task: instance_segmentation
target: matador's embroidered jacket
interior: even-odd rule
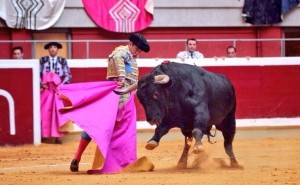
[[[108,60],[107,77],[105,77],[109,80],[123,81],[125,82],[125,86],[123,87],[127,87],[130,85],[136,82],[137,82],[138,78],[139,72],[136,60],[130,52],[128,46],[117,46],[109,56]],[[130,94],[125,94],[120,97],[119,107],[120,107],[127,101],[130,96]]]

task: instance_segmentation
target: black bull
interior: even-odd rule
[[[194,153],[201,153],[204,149],[201,140],[204,135],[211,136],[210,131],[213,125],[222,132],[224,139],[224,146],[226,153],[230,158],[231,166],[238,166],[238,163],[234,155],[232,145],[236,129],[235,115],[236,107],[236,100],[234,88],[230,81],[223,75],[210,72],[200,67],[186,64],[182,64],[171,62],[156,66],[151,72],[140,79],[138,83],[137,92],[137,96],[145,111],[147,120],[152,125],[157,125],[154,135],[145,147],[151,150],[158,146],[160,139],[172,128],[176,127],[180,128],[182,133],[185,137],[185,146],[181,157],[178,163],[178,167],[186,167],[188,154],[193,138],[195,139],[195,144],[193,150]]]

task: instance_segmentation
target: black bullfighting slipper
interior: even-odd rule
[[[75,159],[73,159],[70,165],[70,170],[73,172],[78,172],[79,166],[79,164],[77,160]]]
[[[62,140],[59,138],[55,138],[55,144],[62,144]]]

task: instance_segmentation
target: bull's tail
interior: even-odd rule
[[[209,131],[208,129],[206,134],[208,138],[208,142],[211,144],[217,143],[215,142],[217,141],[212,142],[211,139],[211,137],[215,137],[217,132],[216,133],[216,128],[214,134],[211,134],[210,129]]]

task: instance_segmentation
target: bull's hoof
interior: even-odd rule
[[[193,152],[194,154],[198,154],[202,152],[204,152],[204,148],[203,145],[197,145],[199,146],[195,146],[193,149]]]
[[[178,162],[177,167],[177,169],[186,169],[187,167],[187,162],[186,161],[184,162]]]
[[[239,165],[237,161],[230,161],[230,164],[232,168],[237,169],[243,169],[243,166]]]
[[[231,164],[231,167],[235,169],[243,169],[243,166],[242,166],[237,163],[233,163],[235,164]]]
[[[145,148],[148,150],[152,150],[158,146],[159,145],[156,141],[152,140],[151,140],[146,144]]]

